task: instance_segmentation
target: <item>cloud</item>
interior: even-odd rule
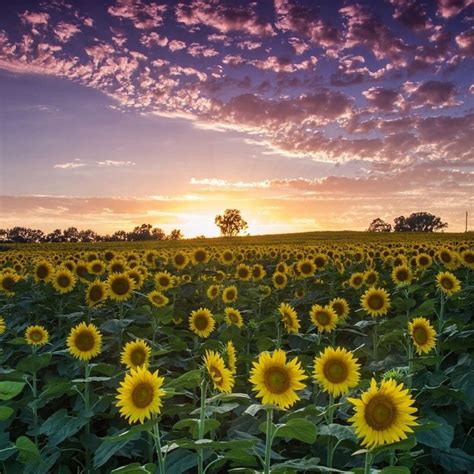
[[[403,108],[404,103],[403,98],[397,91],[380,87],[372,87],[362,93],[367,100],[370,106],[375,110],[385,111],[388,112],[393,110],[397,108],[399,109]]]
[[[455,40],[458,46],[462,52],[469,56],[474,56],[474,26],[472,28],[456,36]]]
[[[105,160],[103,161],[98,161],[96,162],[99,167],[124,167],[135,166],[136,164],[135,162],[129,161],[121,161],[109,160]]]
[[[75,160],[71,162],[61,163],[55,164],[52,168],[59,169],[74,169],[86,167],[113,167],[117,168],[120,167],[124,167],[135,166],[137,163],[130,161],[123,161],[109,160],[90,162],[83,162],[79,159],[75,159]]]
[[[184,41],[178,40],[171,40],[168,45],[169,49],[173,52],[179,50],[184,49],[186,48],[186,44]]]
[[[109,14],[112,16],[130,20],[137,29],[149,29],[158,27],[163,24],[163,15],[167,8],[167,5],[159,5],[153,2],[147,2],[140,0],[116,0],[114,5],[110,6],[108,9]]]
[[[54,32],[60,42],[65,43],[71,39],[76,34],[81,32],[80,28],[74,24],[61,21],[56,26],[54,29]]]
[[[82,163],[79,159],[75,159],[75,160],[71,162],[59,163],[54,165],[53,168],[58,169],[74,169],[83,167],[87,166],[86,163]]]
[[[47,25],[49,20],[50,16],[48,13],[44,12],[33,12],[25,11],[25,12],[19,15],[23,23],[27,23],[31,25]]]
[[[255,4],[251,4],[244,6],[229,3],[225,3],[218,0],[192,0],[188,3],[178,3],[176,10],[176,18],[178,22],[189,26],[202,25],[208,26],[216,29],[222,33],[226,33],[234,31],[261,36],[270,36],[275,33],[270,23],[266,21],[264,17],[258,16],[255,10]]]
[[[395,6],[394,18],[415,32],[431,30],[434,26],[433,23],[429,17],[425,6],[417,0],[390,0],[390,3]]]
[[[169,41],[167,37],[166,36],[162,36],[155,32],[150,32],[152,33],[146,34],[145,33],[141,35],[140,40],[141,44],[142,44],[148,48],[150,48],[155,45],[158,46],[163,47],[167,46]]]
[[[457,94],[457,89],[454,83],[450,82],[443,82],[434,80],[430,80],[419,84],[414,84],[410,82],[406,82],[402,88],[409,94],[409,103],[416,108],[423,107],[440,108],[458,105],[460,103],[456,100]]]
[[[438,7],[438,14],[445,18],[449,18],[457,15],[465,8],[473,3],[473,0],[436,0]]]

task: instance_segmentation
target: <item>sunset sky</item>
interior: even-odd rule
[[[73,225],[106,233],[148,222],[167,231],[180,227],[186,237],[218,234],[213,217],[227,208],[240,208],[252,234],[322,230],[365,229],[376,216],[392,222],[394,217],[416,211],[430,211],[449,223],[448,231],[463,231],[465,210],[470,211],[474,229],[474,1],[468,0],[287,1],[283,0],[249,2],[229,0],[150,1],[140,0],[49,0],[41,1],[1,0],[0,9],[0,227],[27,226],[49,231]]]

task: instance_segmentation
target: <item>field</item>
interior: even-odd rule
[[[0,254],[0,472],[5,473],[214,473],[379,472],[387,474],[457,472],[474,472],[474,345],[473,238],[470,234],[388,235],[342,232],[152,243],[4,245]]]

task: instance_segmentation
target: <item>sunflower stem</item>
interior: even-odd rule
[[[332,468],[333,462],[333,456],[334,454],[333,441],[331,437],[328,439],[327,454],[327,466],[328,468]],[[328,425],[331,425],[333,423],[334,415],[334,398],[332,394],[329,395],[328,418]]]
[[[162,451],[161,442],[161,437],[159,429],[159,421],[160,420],[156,419],[156,423],[153,426],[153,437],[155,441],[155,446],[157,454],[158,460],[159,470],[159,474],[165,474],[166,470],[165,469],[165,464]]]
[[[35,444],[38,448],[38,423],[37,400],[37,375],[35,369],[32,376],[32,383],[33,405],[33,418],[34,438]],[[36,346],[33,344],[32,349],[33,354],[36,354]]]
[[[88,382],[90,374],[90,370],[89,361],[85,361],[85,372],[84,393],[85,413],[87,420],[85,428],[87,438],[90,433],[90,413],[89,415],[90,407],[89,380]],[[88,446],[85,449],[85,472],[88,473],[90,472],[90,467],[91,461],[90,452]]]
[[[204,438],[205,424],[205,408],[206,404],[207,384],[204,373],[203,374],[201,385],[201,395],[200,414],[198,436],[199,441]],[[203,461],[204,461],[202,449],[198,449],[198,473],[203,474],[204,470],[203,469]]]
[[[408,340],[407,343],[407,349],[408,365],[407,384],[408,388],[411,388],[412,384],[413,372],[413,357],[414,359],[413,347],[410,340]]]
[[[371,470],[372,459],[372,453],[368,450],[367,449],[365,461],[364,474],[370,474]]]
[[[436,349],[436,358],[437,356],[436,368],[437,372],[440,368],[441,362],[441,334],[443,330],[445,302],[445,298],[442,292],[440,294],[440,308],[438,316],[438,321]]]
[[[273,427],[272,421],[273,417],[273,411],[272,407],[267,409],[266,432],[266,444],[265,449],[264,470],[264,474],[269,474],[271,471],[270,467],[271,465],[271,448],[273,437],[273,431],[272,427]]]
[[[378,360],[378,323],[376,318],[375,321],[373,335],[373,357],[375,362],[379,361]]]

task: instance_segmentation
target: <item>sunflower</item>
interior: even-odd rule
[[[314,275],[316,271],[316,265],[312,260],[308,259],[300,260],[297,264],[297,268],[301,276],[305,277],[305,278],[314,276]]]
[[[162,291],[167,290],[168,290],[174,287],[176,283],[176,278],[168,272],[164,271],[165,272],[158,272],[155,276],[155,284],[157,289]]]
[[[48,342],[49,338],[49,334],[47,330],[43,326],[37,325],[28,326],[25,332],[25,337],[27,344],[35,346],[40,346],[44,345]]]
[[[89,271],[88,267],[88,263],[83,261],[79,261],[76,265],[74,270],[76,274],[79,278],[82,281],[86,282]]]
[[[56,291],[62,294],[70,293],[73,290],[77,280],[76,276],[69,270],[65,268],[59,268],[54,274],[52,278],[51,282]]]
[[[372,379],[370,388],[362,394],[361,399],[348,398],[348,401],[354,405],[355,414],[349,420],[352,424],[358,437],[363,438],[362,444],[370,448],[399,441],[407,438],[407,433],[413,432],[411,427],[417,425],[415,414],[417,410],[413,405],[415,401],[411,396],[408,389],[404,389],[403,384],[399,384],[393,379],[382,381],[378,389],[375,379]]]
[[[215,327],[215,321],[211,311],[206,308],[200,308],[197,310],[192,311],[190,316],[188,320],[189,322],[189,329],[199,336],[205,338],[209,337],[209,336],[213,331]]]
[[[132,369],[128,375],[127,373],[118,390],[116,406],[119,407],[120,414],[127,419],[131,423],[138,422],[143,423],[146,419],[150,419],[155,414],[159,414],[162,404],[162,397],[166,394],[161,388],[164,382],[164,377],[158,377],[158,371],[152,373],[143,367],[137,367],[136,369]]]
[[[338,320],[338,317],[335,311],[329,306],[324,307],[318,304],[312,306],[310,313],[310,317],[313,323],[317,328],[319,332],[330,332],[336,328],[336,324]]]
[[[291,407],[299,398],[295,391],[305,389],[305,384],[301,381],[307,378],[297,357],[288,362],[286,360],[286,355],[285,351],[278,349],[271,354],[267,352],[261,353],[257,362],[253,362],[253,367],[251,370],[251,376],[249,380],[254,386],[252,390],[257,392],[257,397],[262,398],[262,404],[276,405],[283,409]]]
[[[451,269],[455,269],[457,266],[457,261],[458,259],[456,253],[447,248],[444,248],[439,251],[437,256],[439,260],[443,263],[446,268]]]
[[[466,250],[461,253],[461,260],[463,265],[468,268],[474,270],[474,251],[470,250]]]
[[[102,336],[100,332],[94,324],[87,324],[83,322],[71,329],[70,333],[67,339],[67,344],[69,352],[75,357],[85,361],[87,361],[96,356],[101,352]]]
[[[21,278],[15,273],[8,271],[6,271],[0,274],[0,291],[2,291],[8,296],[12,296],[15,294],[13,290],[14,290],[16,284]]]
[[[108,288],[106,283],[97,279],[90,283],[87,288],[85,294],[86,304],[90,307],[98,307],[106,301],[108,292]]]
[[[412,279],[412,273],[410,269],[407,265],[401,265],[396,267],[392,270],[391,277],[393,282],[398,286],[405,286],[410,284]]]
[[[298,318],[297,313],[293,307],[286,303],[281,303],[278,309],[281,317],[281,320],[285,328],[288,333],[298,333],[300,325]]]
[[[225,315],[225,321],[229,327],[230,326],[235,325],[236,327],[240,329],[243,325],[243,319],[241,314],[239,310],[236,309],[231,307],[227,307],[224,311]]]
[[[189,262],[189,258],[186,253],[179,251],[173,255],[171,259],[173,265],[176,269],[181,270],[185,268],[188,264]]]
[[[287,277],[285,273],[275,272],[272,277],[272,281],[275,288],[280,289],[282,289],[286,287],[287,283]]]
[[[223,359],[216,351],[206,350],[206,354],[203,358],[204,363],[214,388],[224,393],[230,393],[235,383],[234,377],[231,371],[226,367]]]
[[[446,272],[439,272],[436,278],[438,287],[442,292],[448,296],[451,296],[461,290],[461,286],[460,282],[455,275],[451,273],[446,271]]]
[[[207,297],[211,300],[212,300],[216,299],[219,294],[220,288],[220,286],[214,284],[209,286],[206,292]]]
[[[236,278],[242,281],[249,281],[252,277],[252,268],[247,265],[243,263],[242,263],[237,266],[235,274],[235,278]]]
[[[337,397],[345,394],[359,383],[360,376],[358,360],[354,358],[352,353],[343,348],[338,347],[335,349],[331,347],[327,347],[319,356],[314,359],[314,377],[322,387],[323,391],[330,393],[332,396]]]
[[[317,269],[321,270],[326,266],[328,262],[328,258],[327,255],[320,253],[314,257],[314,264],[316,265]]]
[[[432,261],[433,261],[430,255],[423,253],[420,254],[416,256],[416,264],[420,269],[424,270],[428,268],[432,265]]]
[[[5,320],[4,318],[0,316],[0,335],[4,333],[5,333],[6,329],[6,325]]]
[[[371,316],[376,317],[387,314],[390,307],[390,297],[388,293],[385,289],[373,287],[365,291],[365,293],[361,296],[360,303],[363,309]]]
[[[435,330],[427,319],[422,317],[416,318],[408,324],[408,330],[411,337],[417,353],[420,355],[423,353],[428,353],[435,347],[437,335]]]
[[[236,301],[238,297],[238,291],[236,286],[232,285],[233,286],[226,287],[222,292],[222,301],[226,304],[232,303]]]
[[[208,262],[210,258],[210,256],[208,252],[203,248],[199,248],[195,250],[194,251],[191,258],[192,258],[192,262],[196,265],[197,264],[204,264]]]
[[[118,301],[124,301],[130,298],[135,287],[134,280],[129,277],[126,273],[112,273],[108,278],[107,282],[108,288],[108,293],[111,300]]]
[[[106,267],[105,263],[98,259],[94,259],[96,260],[91,261],[88,266],[89,273],[97,275],[101,275],[105,272],[106,268]]]
[[[48,282],[51,278],[52,276],[54,271],[53,267],[51,263],[45,260],[42,260],[37,263],[34,269],[34,278],[36,282],[41,282],[39,281]]]
[[[352,274],[349,280],[349,284],[352,288],[356,289],[360,289],[364,282],[364,274],[360,272],[357,272]]]
[[[329,302],[328,306],[334,310],[334,311],[337,315],[339,320],[344,322],[347,318],[350,312],[350,307],[345,298],[334,298]]]
[[[159,291],[158,290],[154,290],[147,294],[147,296],[148,300],[156,307],[160,308],[165,306],[169,303],[169,298],[164,295]]]
[[[230,250],[224,250],[220,257],[220,262],[225,265],[230,265],[235,261],[235,257],[234,253]]]
[[[114,258],[113,260],[109,262],[108,269],[109,273],[124,273],[127,269],[127,262],[120,258]]]
[[[128,342],[124,347],[121,353],[121,363],[125,365],[129,369],[134,369],[140,367],[148,368],[151,353],[151,349],[149,345],[145,341],[141,339],[137,339],[134,341]]]
[[[251,272],[252,280],[256,282],[260,281],[265,277],[266,273],[265,269],[264,268],[261,264],[257,264],[252,267]]]
[[[230,371],[234,374],[236,373],[237,361],[236,350],[234,345],[232,341],[228,341],[226,345],[226,352],[228,364]]]
[[[300,299],[304,297],[305,296],[305,292],[303,288],[297,288],[299,289],[295,290],[294,295],[295,298]]]
[[[364,274],[364,281],[367,285],[371,286],[377,283],[379,276],[377,271],[371,269],[371,270],[366,271]]]

